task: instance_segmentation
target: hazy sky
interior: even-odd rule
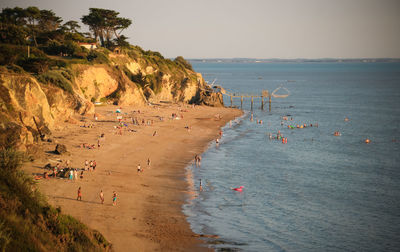
[[[80,21],[81,16],[87,14],[90,7],[105,8],[120,12],[120,16],[132,19],[133,25],[123,33],[132,44],[137,44],[143,48],[158,51],[167,57],[172,58],[181,55],[187,58],[229,58],[238,57],[261,58],[350,58],[385,57],[400,58],[400,0],[196,0],[39,0],[1,0],[0,8],[20,6],[21,7],[36,6],[42,9],[51,9],[65,21],[72,20]]]

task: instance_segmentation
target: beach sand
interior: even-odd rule
[[[65,129],[53,132],[52,138],[58,143],[66,145],[69,154],[58,155],[51,153],[55,148],[56,142],[41,144],[45,153],[43,157],[25,165],[24,170],[31,174],[43,174],[45,164],[50,163],[54,166],[58,160],[70,160],[72,168],[84,168],[84,161],[96,160],[97,166],[94,172],[85,171],[83,178],[76,181],[65,179],[40,179],[38,183],[41,191],[47,196],[50,203],[55,206],[61,206],[63,212],[72,215],[91,228],[99,230],[113,245],[114,251],[192,251],[207,250],[203,242],[192,231],[182,211],[182,205],[190,192],[188,182],[185,178],[185,168],[193,159],[195,155],[203,152],[210,142],[217,138],[220,128],[243,112],[237,109],[219,108],[171,104],[161,104],[156,106],[136,107],[122,107],[122,115],[129,120],[121,136],[119,130],[114,128],[117,124],[117,106],[96,106],[97,121],[92,117],[77,117],[75,122],[71,121],[65,124]],[[135,126],[131,123],[130,117],[154,121],[152,126]],[[80,147],[81,143],[96,144],[95,150]],[[82,187],[82,201],[76,201],[78,187]],[[113,190],[118,194],[116,207],[112,205]],[[100,140],[101,147],[97,149],[97,139],[103,132],[106,136]],[[101,189],[104,193],[105,203],[101,205],[99,195]],[[93,128],[81,127],[91,122],[95,124]],[[180,119],[171,119],[172,113],[176,113]],[[138,164],[142,166],[143,172],[137,173]],[[148,157],[151,161],[150,167],[146,166]],[[126,131],[128,127],[136,132]],[[191,127],[190,132],[185,126]]]

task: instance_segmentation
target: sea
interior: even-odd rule
[[[206,152],[202,154],[201,166],[190,165],[186,168],[194,183],[195,197],[187,201],[183,208],[193,231],[204,236],[208,247],[222,251],[400,251],[400,63],[348,62],[260,62],[206,62],[196,61],[191,64],[210,84],[222,86],[227,93],[236,94],[260,95],[264,89],[284,97],[271,97],[271,111],[267,99],[262,111],[260,98],[254,99],[253,110],[249,98],[244,98],[242,108],[245,114],[225,125],[219,144],[212,142]],[[234,98],[232,106],[241,107],[240,98]],[[286,144],[277,138],[278,132],[288,140]],[[229,96],[224,96],[225,105],[230,106]],[[243,185],[242,192],[231,190]],[[340,136],[334,136],[335,131],[339,132]],[[200,179],[203,185],[200,191]]]

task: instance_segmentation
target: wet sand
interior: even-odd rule
[[[160,106],[134,107],[122,107],[122,115],[126,118],[128,127],[123,127],[122,135],[113,127],[118,125],[117,119],[116,106],[101,106],[96,108],[96,112],[99,116],[97,121],[92,117],[80,117],[73,123],[65,123],[65,129],[54,131],[52,139],[67,146],[68,154],[58,155],[51,153],[57,143],[44,143],[42,147],[47,153],[41,158],[32,163],[27,164],[24,169],[30,174],[43,174],[45,164],[50,163],[54,166],[58,160],[71,160],[71,167],[83,169],[85,160],[96,160],[97,166],[94,172],[84,172],[84,177],[75,181],[64,179],[38,179],[40,189],[48,198],[49,202],[55,206],[61,206],[63,212],[74,216],[90,227],[99,230],[113,245],[114,251],[194,251],[207,250],[206,244],[193,233],[182,211],[182,206],[188,193],[189,184],[185,178],[185,167],[193,160],[195,155],[203,152],[210,142],[218,137],[220,128],[236,117],[241,115],[241,111],[236,109],[181,105],[161,104]],[[131,123],[130,117],[154,121],[153,125],[137,126]],[[96,144],[96,149],[80,148],[81,143]],[[82,187],[82,201],[76,201],[78,187]],[[112,205],[112,192],[117,191],[117,206]],[[101,147],[97,149],[97,139],[104,132],[105,138],[100,141]],[[105,203],[101,205],[99,195],[101,189],[104,193]],[[80,127],[87,123],[95,123],[93,128]],[[180,119],[171,119],[171,113],[176,113]],[[137,173],[138,164],[142,166],[143,172]],[[148,157],[151,161],[150,167],[146,166]],[[132,133],[127,128],[137,131]],[[189,131],[186,126],[192,127]]]

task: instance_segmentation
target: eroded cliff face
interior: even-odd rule
[[[68,71],[72,74],[68,82],[72,89],[68,90],[59,87],[50,81],[46,83],[39,82],[36,77],[27,73],[16,73],[3,68],[0,72],[0,145],[16,144],[21,149],[50,135],[51,131],[62,125],[58,122],[68,121],[75,115],[89,115],[94,113],[94,102],[112,103],[123,106],[128,105],[143,105],[149,103],[156,103],[163,101],[204,104],[211,106],[223,106],[222,98],[212,92],[211,88],[207,85],[201,75],[178,65],[169,60],[164,60],[160,63],[144,57],[131,58],[126,55],[118,55],[110,58],[110,64],[89,65],[81,64],[73,64]]]

